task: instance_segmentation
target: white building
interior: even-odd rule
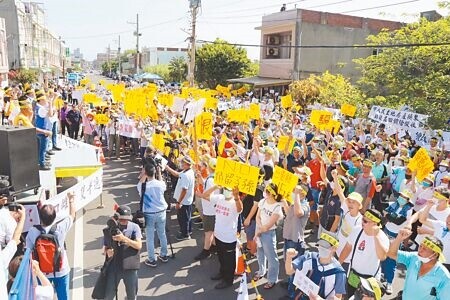
[[[3,88],[8,85],[8,73],[9,69],[8,62],[7,48],[6,37],[7,39],[6,33],[5,20],[2,18],[0,18],[0,88]]]
[[[9,69],[28,68],[38,69],[43,73],[53,73],[53,75],[58,75],[62,74],[65,57],[65,46],[63,41],[56,35],[51,32],[45,25],[45,14],[41,4],[32,2],[25,2],[18,0],[2,0],[0,3],[0,17],[5,19],[8,53]]]
[[[141,53],[141,66],[153,66],[163,64],[169,64],[172,58],[176,58],[183,57],[187,62],[188,56],[188,48],[182,48],[160,47],[155,47],[151,48],[143,47]]]

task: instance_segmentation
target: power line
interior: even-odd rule
[[[246,9],[242,9],[230,11],[218,12],[221,14],[233,14],[237,12],[249,11],[253,11],[263,9],[276,7],[280,7],[281,4],[276,4],[274,5],[265,6],[259,7],[255,7]],[[299,1],[294,1],[283,3],[287,5],[294,4],[307,1],[312,1],[310,0],[297,0]]]
[[[438,43],[415,43],[393,44],[385,44],[363,45],[277,45],[274,47],[280,48],[292,48],[315,49],[319,48],[330,49],[358,48],[402,48],[419,47],[442,46],[450,46],[450,42],[442,42]],[[270,48],[275,46],[273,45],[247,44],[232,43],[226,43],[234,46],[249,47]],[[198,40],[198,43],[217,44],[221,44],[221,42],[210,41],[202,40]]]
[[[375,9],[388,7],[401,5],[404,4],[416,2],[421,1],[419,0],[409,0],[411,1],[407,1],[395,3],[389,4],[373,7],[365,8],[363,9],[353,10],[341,12],[342,13],[348,13],[362,11],[371,10]]]

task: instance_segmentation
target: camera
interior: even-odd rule
[[[7,203],[6,206],[8,206],[9,211],[14,212],[16,212],[20,210],[21,209],[19,205],[17,203],[13,202],[14,203]]]
[[[118,244],[112,238],[117,235],[121,233],[121,230],[118,221],[118,216],[119,215],[115,214],[106,222],[107,227],[103,229],[104,240],[104,244],[106,248],[112,249],[117,248]]]

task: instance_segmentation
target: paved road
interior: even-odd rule
[[[73,230],[69,234],[67,243],[69,251],[70,262],[73,266],[72,286],[73,298],[77,300],[89,299],[104,258],[101,252],[102,244],[102,231],[113,212],[114,203],[130,205],[133,210],[137,208],[139,201],[138,193],[135,187],[140,166],[140,161],[125,157],[121,160],[108,160],[104,168],[104,191],[101,197],[105,208],[98,208],[100,200],[94,201],[77,214],[77,220]],[[203,239],[203,232],[196,228],[193,234],[193,239],[181,242],[176,241],[175,234],[178,230],[175,213],[173,212],[168,215],[169,223],[169,238],[173,245],[175,257],[165,264],[159,263],[157,268],[149,267],[142,263],[146,258],[146,246],[144,242],[141,258],[142,265],[139,274],[139,288],[138,299],[216,299],[236,299],[239,278],[235,282],[233,288],[218,291],[214,289],[215,283],[208,278],[219,270],[217,257],[212,257],[201,262],[197,262],[192,258],[200,252]],[[284,289],[278,284],[271,290],[263,290],[265,279],[258,282],[259,289],[265,299],[277,299],[285,293]],[[280,278],[285,278],[282,257],[282,243],[279,243],[280,271]],[[119,287],[119,299],[125,299],[123,283]],[[395,282],[394,290],[398,290],[404,279],[399,278]],[[255,290],[249,285],[250,300],[256,298]],[[257,262],[252,259],[250,266],[252,272],[257,270]],[[95,82],[103,77],[88,75]],[[314,241],[308,239],[310,245],[314,246]]]

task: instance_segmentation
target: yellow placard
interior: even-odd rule
[[[108,116],[104,114],[96,114],[94,118],[94,119],[96,123],[96,124],[100,125],[104,125],[108,124],[110,120]]]
[[[226,134],[222,134],[219,145],[218,146],[218,155],[221,155],[223,153],[227,139],[227,138]]]
[[[339,131],[341,124],[338,120],[330,120],[330,121],[327,125],[325,129],[336,134]]]
[[[152,135],[152,143],[154,147],[163,153],[164,153],[165,149],[165,144],[164,135],[162,134],[156,134],[156,133]]]
[[[158,97],[158,102],[162,105],[164,105],[168,107],[172,107],[173,105],[174,99],[174,95],[172,94],[159,94]]]
[[[231,110],[228,110],[227,113],[227,119],[229,122],[233,122],[248,123],[250,120],[249,111],[245,109],[235,109]]]
[[[54,105],[57,110],[59,110],[63,107],[64,103],[63,98],[62,100],[59,96],[56,100],[55,98]]]
[[[434,170],[434,164],[427,152],[428,151],[424,148],[420,148],[409,162],[407,167],[412,171],[417,171],[416,177],[418,181],[421,181],[429,174]]]
[[[211,109],[216,109],[218,105],[218,99],[211,96],[209,97],[207,97],[205,103],[204,108]]]
[[[344,115],[351,116],[349,117],[354,117],[356,112],[357,107],[349,104],[343,104],[341,107],[341,113]]]
[[[293,106],[293,100],[291,95],[289,94],[290,95],[282,96],[281,99],[281,104],[282,108],[286,108],[285,109],[289,108]]]
[[[217,161],[216,169],[214,179],[214,183],[221,186],[225,187],[232,188],[238,187],[239,191],[243,193],[251,195],[255,195],[256,190],[258,182],[259,172],[259,168],[252,166],[248,164],[244,164],[236,161],[219,157]]]
[[[294,147],[295,141],[293,138],[291,139],[289,144],[288,146],[289,139],[289,136],[280,136],[279,140],[278,141],[277,148],[283,153],[287,150],[287,153],[290,153]],[[287,148],[286,150],[286,146]]]
[[[260,119],[260,114],[261,116],[260,110],[260,106],[258,104],[252,103],[249,108],[249,116],[251,119],[258,120]]]
[[[90,90],[92,91],[96,90],[96,84],[90,84]]]
[[[294,174],[280,167],[276,166],[275,165],[274,174],[273,172],[272,182],[276,184],[277,185],[279,194],[283,196],[283,198],[291,202],[291,195],[295,188],[298,183],[298,177]]]
[[[311,124],[315,125],[317,128],[321,129],[325,129],[328,125],[332,119],[332,113],[327,111],[319,110],[313,110],[311,114],[310,119]]]
[[[212,132],[213,134],[213,117],[211,113],[207,112],[203,112],[195,118],[195,126],[196,138],[198,139],[211,140],[213,137]]]

